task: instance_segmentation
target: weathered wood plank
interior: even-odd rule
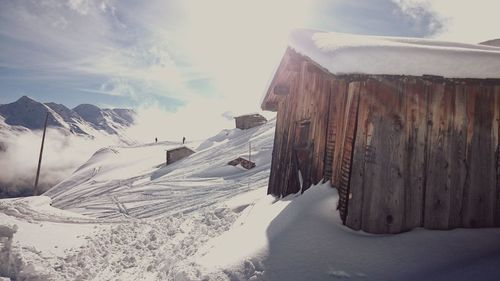
[[[348,202],[350,191],[349,192],[352,157],[354,149],[354,139],[356,135],[357,118],[359,102],[359,95],[361,86],[361,82],[350,82],[348,88],[348,92],[344,122],[345,122],[342,137],[340,140],[343,144],[341,154],[340,176],[338,189],[339,197],[339,202],[338,207],[342,221],[345,223],[346,221],[348,210]]]
[[[342,156],[343,149],[344,129],[344,122],[346,106],[347,102],[348,90],[348,83],[344,80],[337,80],[332,86],[332,90],[333,94],[331,102],[335,104],[335,109],[334,114],[330,117],[335,126],[334,131],[335,129],[335,143],[332,166],[332,185],[336,187],[340,186],[340,171]]]
[[[292,51],[290,48],[285,54],[280,63],[277,70],[274,75],[269,88],[262,102],[261,107],[264,110],[277,111],[278,107],[277,106],[282,99],[283,101],[283,96],[277,95],[274,92],[275,85],[288,85],[289,81],[293,80],[293,77],[297,75],[297,72],[289,67],[292,63],[295,65],[300,58],[296,55],[292,55]]]
[[[365,161],[370,161],[371,141],[373,127],[369,121],[370,115],[369,117],[370,110],[368,106],[369,104],[366,100],[370,91],[369,85],[373,84],[365,81],[361,83],[358,111],[356,134],[354,144],[354,148],[350,178],[350,188],[348,196],[348,209],[346,223],[347,226],[355,230],[361,230],[363,200],[364,190],[366,185],[370,186],[370,184],[364,181],[364,177]]]
[[[304,101],[306,72],[307,62],[302,60],[300,71],[297,76],[297,78],[294,82],[291,88],[292,92],[290,96],[287,100],[289,104],[287,111],[287,122],[288,126],[286,132],[286,141],[284,155],[282,179],[282,189],[281,196],[285,196],[292,193],[297,193],[301,188],[299,179],[297,162],[294,157],[295,157],[294,147],[295,141],[295,134],[297,126],[297,120],[301,120],[304,119],[302,109],[303,111],[303,99]]]
[[[274,86],[274,93],[275,95],[284,96],[289,94],[290,92],[290,86],[287,82],[287,84],[278,84]]]
[[[427,111],[428,95],[427,88],[424,82],[418,79],[407,79],[405,88],[406,102],[406,136],[407,154],[405,166],[405,215],[404,228],[408,230],[422,225],[423,219],[422,215],[423,213],[425,178],[425,155],[427,132]]]
[[[296,176],[292,175],[290,177],[290,170],[292,165],[291,156],[294,125],[293,121],[295,113],[295,101],[300,93],[299,73],[294,75],[289,82],[291,91],[288,98],[280,100],[278,113],[275,137],[277,141],[275,145],[279,146],[274,148],[276,159],[273,159],[272,168],[270,179],[269,191],[268,192],[276,196],[284,196],[294,191],[298,190],[298,180]]]
[[[496,183],[495,214],[495,226],[500,226],[500,85],[494,87],[494,111],[495,109],[494,118],[494,144],[496,144],[496,155],[495,153],[496,159]]]
[[[276,125],[274,137],[270,174],[268,184],[267,194],[278,195],[277,190],[278,190],[277,181],[277,173],[279,168],[281,144],[282,136],[281,132],[282,122],[284,111],[282,110],[278,110],[276,118]]]
[[[404,214],[404,180],[403,175],[405,159],[405,122],[403,118],[405,115],[404,96],[398,81],[384,79],[375,83],[372,91],[368,94],[369,122],[373,127],[370,143],[373,148],[370,152],[370,160],[365,162],[364,181],[371,186],[364,189],[362,225],[363,230],[372,233],[398,233],[403,230]]]
[[[495,204],[496,192],[496,171],[495,167],[496,163],[495,154],[497,144],[493,144],[492,130],[494,115],[494,106],[493,91],[491,87],[479,86],[467,86],[470,90],[469,94],[469,98],[475,99],[474,103],[468,103],[468,106],[474,106],[474,110],[468,108],[469,126],[472,122],[472,132],[467,132],[472,134],[468,147],[467,156],[467,161],[469,169],[468,177],[465,190],[463,221],[463,226],[468,227],[486,227],[494,225]]]
[[[333,180],[335,171],[337,167],[334,167],[334,159],[339,158],[334,155],[338,155],[339,137],[340,136],[339,132],[341,127],[340,118],[342,110],[347,94],[345,91],[345,81],[336,79],[329,79],[329,88],[330,94],[328,103],[329,105],[329,110],[327,118],[327,149],[324,161],[325,161],[325,179],[331,181],[331,185],[337,187],[338,183]]]
[[[430,84],[431,89],[429,97],[429,122],[430,126],[428,134],[428,146],[429,156],[427,160],[425,203],[424,227],[432,229],[447,229],[449,224],[450,210],[450,183],[449,178],[450,172],[449,153],[449,147],[452,118],[451,117],[453,111],[452,104],[453,94],[450,87],[440,82]]]
[[[448,144],[449,148],[449,155],[448,157],[450,165],[449,173],[450,199],[449,222],[448,229],[460,227],[462,222],[462,217],[463,195],[466,182],[467,169],[466,160],[466,152],[467,148],[466,144],[467,138],[467,112],[466,108],[467,104],[467,96],[463,85],[455,83],[451,133]]]

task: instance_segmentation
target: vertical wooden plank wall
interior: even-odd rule
[[[348,197],[348,203],[346,202],[348,209],[348,215],[345,219],[341,214],[344,223],[355,230],[360,230],[362,221],[362,207],[364,199],[364,189],[366,185],[364,179],[365,163],[372,161],[373,153],[374,151],[371,145],[373,125],[366,121],[371,119],[370,110],[366,98],[368,97],[367,92],[372,92],[371,85],[364,81],[362,81],[360,88],[360,93],[358,109],[358,124],[356,129],[356,133],[354,141],[354,150],[352,159],[350,179],[350,185]],[[339,197],[339,199],[339,205],[341,202]]]
[[[286,97],[279,101],[273,156],[268,192],[277,196],[284,196],[301,190],[298,174],[299,166],[303,168],[302,176],[307,177],[304,183],[317,183],[324,178],[325,170],[325,163],[324,159],[326,152],[330,105],[331,82],[332,77],[311,63],[305,60],[299,60],[297,70],[294,75],[287,74],[287,81],[290,91]],[[300,149],[309,149],[310,156],[306,162],[296,163],[304,159],[297,159],[296,150],[298,145],[302,146],[305,144],[299,144],[298,139],[300,124],[308,121],[310,125],[308,132],[306,148],[302,147]],[[303,190],[309,188],[308,184]]]
[[[447,80],[434,81],[408,77],[368,78],[361,87],[357,128],[350,180],[350,191],[346,224],[353,229],[376,233],[397,233],[420,226],[432,229],[449,229],[457,227],[477,227],[500,226],[500,172],[499,168],[500,100],[499,86],[477,82],[473,84]]]
[[[496,85],[494,88],[494,94],[495,100],[494,104],[495,108],[494,121],[494,136],[497,146],[495,151],[496,163],[496,197],[495,220],[495,226],[500,225],[500,85]]]
[[[450,171],[448,175],[450,178],[450,211],[448,224],[446,228],[453,228],[462,226],[462,219],[463,199],[467,173],[466,155],[467,147],[467,94],[463,83],[455,84],[455,95],[453,96],[453,109],[451,129],[449,162],[450,160]]]
[[[334,146],[332,160],[332,164],[331,184],[336,187],[340,185],[340,172],[342,151],[344,135],[345,121],[344,122],[345,116],[349,84],[346,80],[337,79],[332,81],[331,86],[331,103],[335,104],[330,112],[329,127],[334,129]]]
[[[404,92],[406,104],[405,128],[406,130],[406,150],[407,154],[405,168],[405,201],[404,220],[405,229],[410,229],[416,227],[421,226],[423,222],[425,175],[427,169],[426,162],[426,143],[428,131],[427,128],[429,124],[427,118],[429,94],[425,82],[420,79],[414,78],[407,78],[403,80],[405,89]]]
[[[364,230],[373,233],[400,233],[404,222],[404,174],[406,150],[405,143],[404,117],[406,112],[405,99],[402,87],[404,84],[396,80],[387,80],[379,81],[370,79],[364,84],[367,89],[360,98],[360,114],[358,118],[358,130],[356,136],[357,140],[365,140],[355,146],[357,150],[352,170],[357,178],[351,185],[352,198],[357,202],[357,206],[352,206],[350,200],[347,225],[351,227]],[[357,187],[353,185],[362,183]],[[358,199],[361,193],[362,199]],[[349,217],[350,216],[357,216],[357,218]]]
[[[430,94],[428,102],[428,106],[429,110],[428,115],[429,125],[427,143],[427,149],[428,153],[427,160],[425,200],[424,221],[424,227],[434,229],[444,229],[448,227],[449,221],[451,191],[450,176],[451,171],[450,160],[450,144],[453,140],[450,133],[453,110],[452,97],[452,93],[449,88],[443,83],[435,83],[430,85]]]
[[[493,226],[495,221],[496,195],[497,191],[496,176],[496,161],[495,157],[498,144],[497,136],[494,136],[495,111],[494,104],[495,106],[494,87],[479,86],[467,86],[469,101],[475,101],[468,104],[468,115],[469,121],[468,134],[472,134],[467,143],[467,154],[466,159],[469,169],[465,187],[465,191],[463,217],[463,225],[466,227],[478,227]]]
[[[477,227],[500,226],[500,86],[497,81],[477,80],[457,80],[427,77],[382,76],[335,76],[329,74],[310,61],[289,51],[285,57],[271,87],[290,90],[273,94],[268,103],[277,104],[278,113],[268,193],[283,196],[300,191],[298,172],[300,166],[308,183],[317,183],[326,176],[330,177],[332,185],[339,188],[339,209],[343,220],[351,228],[372,233],[397,233],[420,226],[433,229],[448,229],[458,227]],[[298,139],[304,141],[300,131],[305,123],[309,124],[305,143],[298,143]],[[297,146],[302,154],[309,153],[308,157],[297,157]]]

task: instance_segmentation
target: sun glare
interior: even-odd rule
[[[192,0],[185,3],[185,11],[188,16],[185,34],[185,47],[196,66],[203,72],[211,76],[219,94],[228,98],[224,102],[234,107],[254,108],[258,108],[256,102],[255,95],[261,95],[273,68],[278,61],[286,46],[286,41],[290,30],[295,27],[304,25],[309,8],[308,1],[302,0],[293,2],[284,0],[270,1],[259,0],[253,1],[233,1],[227,0],[205,1]]]

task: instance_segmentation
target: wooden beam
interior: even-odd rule
[[[287,84],[278,84],[274,86],[274,90],[273,90],[275,95],[283,96],[288,95],[289,95],[290,91],[290,86]]]

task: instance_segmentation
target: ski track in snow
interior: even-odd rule
[[[0,212],[28,226],[47,223],[62,224],[70,226],[85,225],[93,226],[94,231],[76,237],[84,241],[76,247],[65,249],[63,255],[52,255],[47,252],[25,246],[14,238],[14,244],[9,248],[12,266],[9,273],[20,280],[184,280],[191,278],[201,278],[201,273],[188,261],[206,241],[227,231],[239,215],[249,205],[227,208],[223,202],[245,192],[260,189],[264,195],[268,180],[275,122],[271,120],[267,125],[243,131],[236,129],[224,131],[202,144],[199,151],[187,158],[167,166],[164,165],[165,150],[180,145],[169,142],[131,147],[114,147],[101,149],[94,154],[89,161],[76,170],[73,175],[44,194],[49,197],[27,198],[0,201]],[[250,170],[230,166],[226,163],[240,156],[248,157],[249,141],[252,146],[252,161],[256,161],[257,167]],[[49,209],[71,211],[60,213],[51,213]],[[74,212],[76,216],[65,216]],[[187,273],[195,276],[188,277]]]
[[[266,185],[268,180],[270,164],[270,157],[273,139],[260,136],[273,133],[274,123],[271,122],[259,128],[254,128],[244,132],[237,130],[227,131],[228,135],[225,141],[195,154],[188,158],[165,167],[163,161],[164,157],[163,146],[147,146],[136,148],[116,148],[98,151],[85,167],[81,168],[71,177],[44,194],[53,198],[53,206],[98,218],[119,219],[125,215],[136,218],[151,218],[174,215],[180,213],[188,213],[214,204],[244,192]],[[114,174],[112,170],[117,168],[110,165],[103,167],[98,160],[116,155],[125,154],[137,149],[144,150],[144,153],[155,154],[159,162],[135,171],[124,171],[120,175],[135,174],[127,178],[107,177],[106,173]],[[248,141],[251,141],[254,150],[252,159],[257,161],[257,167],[249,171],[235,167],[228,166],[227,162],[242,155],[248,156]],[[218,173],[217,169],[228,169]]]

